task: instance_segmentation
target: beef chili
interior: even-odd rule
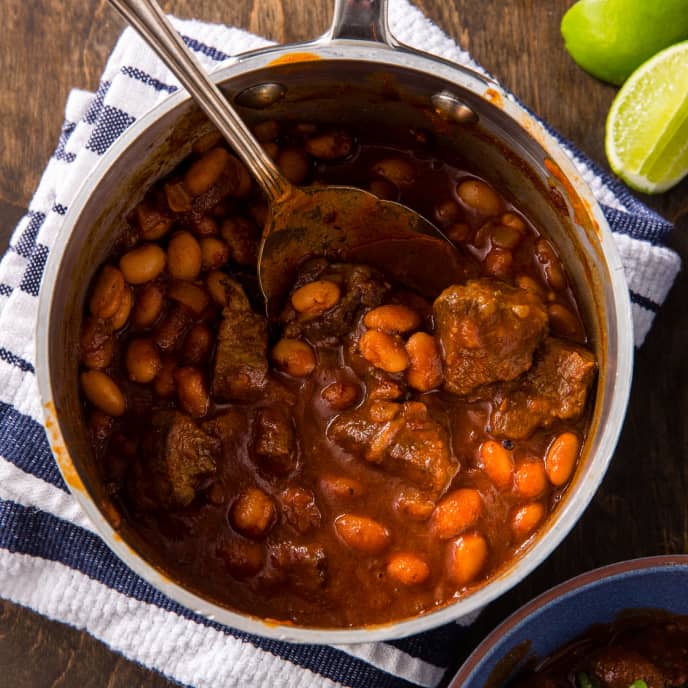
[[[612,624],[595,626],[552,655],[538,662],[537,667],[516,681],[516,688],[688,688],[688,617],[661,613],[636,613],[620,615]]]
[[[189,157],[166,178],[152,185],[129,219],[126,231],[94,277],[85,308],[80,348],[82,400],[97,462],[122,518],[154,552],[164,570],[193,589],[236,610],[298,624],[323,627],[357,626],[407,618],[446,605],[485,581],[531,539],[560,500],[572,476],[588,426],[596,366],[566,270],[549,240],[508,199],[459,164],[442,162],[427,134],[415,131],[386,142],[368,132],[353,134],[305,124],[265,121],[254,132],[288,178],[295,184],[345,183],[363,187],[384,198],[397,199],[431,218],[476,260],[476,277],[439,293],[433,302],[387,279],[372,267],[313,258],[303,264],[277,321],[267,322],[255,277],[258,240],[268,209],[252,178],[215,133],[200,137]]]

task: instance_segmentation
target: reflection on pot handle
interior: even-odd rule
[[[343,39],[364,40],[395,46],[396,42],[389,31],[388,22],[388,0],[335,0],[332,25],[326,37],[331,40]]]

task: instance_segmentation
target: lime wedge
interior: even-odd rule
[[[605,149],[611,168],[632,188],[645,193],[659,193],[678,183],[688,172],[688,41],[684,41],[662,51],[639,67],[629,78],[616,96],[607,118]]]

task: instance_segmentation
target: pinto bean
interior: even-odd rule
[[[415,169],[412,163],[402,158],[386,158],[375,163],[372,167],[372,171],[376,174],[392,183],[396,186],[401,189],[407,188],[413,185],[416,175]]]
[[[416,332],[407,341],[405,347],[410,363],[407,373],[408,384],[413,388],[421,392],[426,392],[438,387],[442,383],[443,377],[441,354],[435,338],[430,334],[423,332]]]
[[[164,184],[164,190],[168,206],[173,212],[182,213],[191,211],[193,198],[181,180]]]
[[[365,494],[365,488],[362,483],[355,479],[339,475],[325,475],[320,480],[320,487],[327,497],[334,499],[352,499],[360,497]]]
[[[254,135],[259,142],[266,142],[275,140],[279,134],[279,124],[274,120],[268,120],[255,124],[252,129]]]
[[[513,263],[513,256],[511,252],[507,250],[498,248],[493,248],[487,255],[484,260],[484,264],[486,272],[496,277],[504,279],[510,275]]]
[[[441,539],[449,539],[475,525],[483,512],[483,500],[479,491],[471,488],[461,488],[451,492],[443,497],[436,506],[431,518],[430,526],[435,535]]]
[[[210,399],[208,390],[203,374],[199,369],[191,367],[183,367],[175,370],[173,374],[178,398],[180,405],[184,411],[194,418],[199,418],[205,416],[208,410]]]
[[[250,538],[257,539],[265,536],[276,521],[276,510],[273,500],[264,492],[257,488],[248,488],[239,495],[232,505],[229,517],[233,528],[242,534]]]
[[[566,278],[558,257],[550,242],[545,239],[539,239],[535,245],[535,255],[543,270],[546,281],[550,288],[556,291],[562,291],[566,285]]]
[[[377,307],[367,312],[364,317],[364,324],[367,328],[379,330],[392,333],[404,333],[418,328],[421,323],[421,316],[414,310],[406,306],[398,304],[390,304]]]
[[[169,242],[167,252],[167,262],[168,270],[171,276],[177,279],[184,280],[193,280],[197,278],[201,270],[202,264],[202,257],[201,248],[199,242],[190,232],[184,231],[175,234]]]
[[[207,191],[216,183],[224,170],[230,158],[228,151],[220,147],[215,147],[205,153],[189,167],[184,177],[184,184],[189,192],[193,196],[198,196]]]
[[[156,346],[150,339],[141,338],[131,340],[128,345],[125,357],[125,363],[129,377],[132,381],[144,384],[151,382],[157,375],[161,367],[161,361],[159,352]]]
[[[396,509],[404,516],[416,521],[425,521],[430,518],[436,506],[434,502],[418,490],[411,488],[407,488],[400,493],[394,503]]]
[[[523,219],[516,214],[512,212],[506,212],[500,217],[500,221],[503,226],[509,227],[518,231],[519,233],[524,234],[526,230],[526,224]]]
[[[522,274],[516,275],[515,281],[516,285],[520,288],[535,294],[542,299],[545,297],[544,290],[540,284],[534,279],[528,275]]]
[[[441,226],[449,226],[459,221],[462,215],[461,209],[458,203],[452,199],[446,199],[436,204],[434,208],[434,217]]]
[[[114,420],[112,416],[106,414],[96,408],[89,413],[88,420],[89,429],[91,436],[96,443],[102,446],[109,438],[112,432],[114,424]]]
[[[374,366],[390,373],[398,373],[407,369],[410,362],[402,341],[400,337],[377,330],[367,330],[361,337],[358,344],[361,355]]]
[[[119,267],[126,281],[130,284],[137,285],[152,281],[162,272],[165,267],[166,261],[166,254],[157,244],[146,243],[129,251],[120,258]]]
[[[119,308],[126,288],[124,277],[121,271],[115,267],[106,264],[101,270],[95,282],[89,302],[89,309],[92,315],[98,318],[107,319],[115,315]]]
[[[173,218],[145,200],[138,204],[135,211],[137,223],[142,237],[145,241],[154,241],[163,237],[169,230],[173,223]]]
[[[339,410],[343,410],[352,406],[357,403],[361,394],[361,390],[359,386],[352,382],[342,381],[338,381],[330,384],[321,391],[321,396],[332,409]]]
[[[276,344],[273,348],[271,354],[272,359],[280,370],[294,377],[305,377],[311,373],[315,368],[316,364],[316,358],[313,349],[305,342],[298,339],[282,338]]]
[[[475,579],[484,568],[488,558],[488,543],[480,533],[467,533],[458,537],[451,545],[449,549],[448,566],[448,576],[455,583],[462,586],[467,585]]]
[[[546,514],[545,506],[540,502],[531,502],[520,507],[511,515],[511,530],[514,537],[517,541],[523,540],[533,533],[543,520]]]
[[[349,135],[341,131],[331,131],[308,139],[305,143],[305,149],[308,154],[319,159],[330,160],[347,157],[352,152],[353,146],[353,140]]]
[[[506,489],[511,487],[513,482],[513,460],[512,453],[504,448],[502,444],[493,440],[487,440],[481,444],[479,451],[480,455],[481,467],[493,484],[500,489]]]
[[[533,498],[541,496],[547,487],[547,477],[543,462],[539,459],[531,459],[519,463],[516,468],[515,473],[515,486],[520,495],[525,498]]]
[[[152,326],[160,315],[162,311],[164,303],[164,291],[162,285],[155,283],[148,283],[139,291],[136,300],[133,310],[132,319],[133,325],[138,328],[144,328]]]
[[[112,362],[114,356],[115,344],[112,327],[110,323],[94,317],[89,317],[82,326],[80,341],[80,350],[81,360],[85,366],[91,369],[103,369],[108,367]]]
[[[408,586],[423,583],[428,577],[430,573],[430,568],[425,559],[413,553],[407,552],[398,552],[390,556],[386,569],[389,576],[401,584]]]
[[[548,478],[552,485],[559,487],[567,483],[573,473],[578,456],[580,447],[580,440],[573,432],[564,432],[558,436],[551,444],[548,449],[545,458],[545,465]]]
[[[368,517],[346,513],[337,517],[334,523],[337,534],[348,547],[360,553],[371,555],[379,554],[387,548],[390,543],[391,535],[386,527],[374,520]]]
[[[552,303],[547,306],[550,325],[555,334],[565,337],[579,338],[582,334],[580,325],[578,319],[571,310],[559,303]]]
[[[161,351],[165,352],[173,350],[185,335],[190,323],[190,315],[188,309],[180,305],[176,305],[170,309],[166,317],[160,322],[155,331],[154,336],[155,342]]]
[[[80,378],[82,388],[87,399],[90,402],[104,413],[110,416],[116,417],[120,416],[124,413],[126,406],[126,402],[123,394],[118,386],[111,377],[99,370],[90,370],[81,373]]]
[[[473,210],[485,216],[493,216],[499,214],[502,209],[503,205],[502,201],[498,194],[486,183],[477,179],[468,179],[459,183],[457,187],[457,194],[462,201]]]
[[[291,296],[291,303],[295,310],[302,314],[310,316],[316,316],[328,310],[333,307],[340,301],[341,293],[339,286],[333,282],[325,280],[318,280],[306,284],[294,291]]]
[[[514,228],[502,225],[497,225],[492,229],[491,236],[493,246],[511,251],[515,249],[518,246],[522,239],[522,234]]]
[[[207,271],[210,270],[215,270],[225,265],[229,259],[230,253],[229,246],[223,241],[215,237],[203,237],[200,241],[202,269]]]
[[[114,331],[121,329],[128,323],[133,305],[133,295],[131,289],[127,286],[125,286],[119,308],[111,318],[111,323]]]
[[[186,281],[175,281],[170,284],[168,291],[169,297],[188,308],[196,317],[200,316],[207,307],[210,302],[210,298],[207,292],[201,287]]]

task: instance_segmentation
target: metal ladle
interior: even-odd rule
[[[308,257],[324,256],[332,260],[348,260],[373,265],[390,277],[431,297],[452,283],[464,280],[472,267],[470,259],[459,252],[434,225],[415,212],[398,203],[382,200],[370,193],[356,188],[340,186],[316,186],[297,188],[284,177],[220,90],[211,80],[191,53],[154,0],[108,0],[158,55],[173,73],[246,165],[268,197],[271,212],[263,231],[258,262],[258,277],[268,313],[275,313],[300,264]]]

